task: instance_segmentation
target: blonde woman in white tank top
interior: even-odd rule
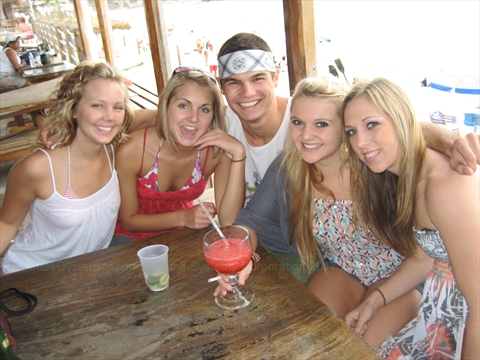
[[[55,92],[52,106],[48,109],[46,120],[51,122],[50,135],[60,141],[54,149],[37,151],[28,156],[13,167],[8,178],[4,204],[0,212],[0,251],[4,251],[14,239],[5,256],[2,266],[4,273],[14,272],[104,248],[109,245],[113,232],[120,202],[118,181],[114,163],[114,147],[127,139],[126,134],[132,121],[132,112],[128,105],[128,93],[120,73],[108,64],[83,62],[64,78]],[[25,230],[15,237],[18,228],[30,209],[32,220]]]

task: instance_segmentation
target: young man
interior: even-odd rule
[[[290,116],[290,99],[274,95],[274,89],[278,84],[280,69],[276,68],[271,50],[267,43],[257,35],[246,33],[238,33],[224,43],[219,52],[219,79],[221,88],[228,103],[226,113],[229,124],[229,134],[241,141],[246,149],[246,167],[245,171],[246,203],[251,198],[269,166],[283,148]]]

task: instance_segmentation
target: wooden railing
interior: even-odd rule
[[[37,21],[34,25],[34,32],[41,41],[46,42],[55,53],[62,59],[76,65],[80,62],[82,57],[79,53],[79,49],[76,38],[78,37],[76,33],[78,29],[72,29],[64,28],[43,22]]]
[[[128,86],[129,92],[130,101],[137,106],[142,109],[153,109],[157,108],[159,100],[158,95],[144,88],[137,84],[133,83]]]

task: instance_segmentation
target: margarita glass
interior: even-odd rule
[[[254,298],[254,293],[247,287],[243,286],[241,290],[238,287],[238,272],[245,268],[251,259],[252,255],[252,246],[248,230],[240,226],[228,226],[219,228],[226,238],[222,239],[216,230],[212,230],[205,234],[203,241],[204,252],[206,260],[211,268],[221,274],[227,275],[229,279],[229,283],[232,287],[232,291],[228,293],[224,296],[221,294],[217,296],[215,301],[220,307],[231,310],[238,309],[248,306]]]

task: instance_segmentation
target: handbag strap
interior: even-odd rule
[[[18,316],[26,314],[34,310],[37,304],[37,299],[34,295],[20,291],[15,288],[8,288],[0,293],[0,308],[6,313],[11,315]],[[13,296],[17,296],[24,300],[26,304],[25,308],[18,310],[13,310],[7,307],[3,302],[3,300]]]

